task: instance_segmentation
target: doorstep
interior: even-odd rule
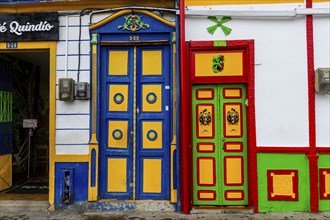
[[[190,214],[253,214],[254,212],[253,210],[246,206],[194,206],[190,212]]]
[[[115,212],[142,211],[151,212],[155,211],[168,212],[176,212],[176,204],[173,204],[168,201],[150,200],[141,200],[137,201],[131,200],[117,200],[103,199],[96,202],[76,202],[72,204],[68,205],[63,204],[55,206],[55,210],[62,210],[64,209],[73,211],[96,212]]]
[[[20,211],[36,211],[34,212],[43,211],[48,211],[49,206],[49,202],[46,200],[41,201],[31,200],[0,200],[0,203],[1,211],[15,212]]]

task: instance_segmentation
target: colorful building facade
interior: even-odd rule
[[[18,162],[14,139],[15,133],[14,118],[18,118],[14,103],[21,102],[10,96],[15,93],[15,63],[32,63],[40,67],[40,94],[46,102],[49,119],[45,122],[38,118],[37,135],[42,125],[48,129],[47,137],[44,141],[48,151],[47,177],[49,184],[48,199],[51,209],[65,207],[73,203],[84,203],[88,209],[105,211],[133,209],[179,211],[188,213],[196,207],[235,207],[248,208],[256,212],[278,212],[301,211],[310,212],[329,211],[330,203],[330,117],[330,105],[328,83],[321,92],[315,92],[315,72],[329,71],[329,7],[329,1],[202,1],[187,0],[183,1],[82,1],[15,2],[0,1],[0,64],[5,67],[0,70],[1,111],[0,186],[3,191],[15,184],[14,164]],[[38,170],[38,155],[31,166]],[[35,113],[28,116],[40,117]],[[326,78],[326,73],[319,77]]]

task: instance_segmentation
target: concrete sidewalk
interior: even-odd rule
[[[80,209],[80,206],[75,206],[59,211],[52,212],[48,211],[48,201],[38,201],[16,200],[0,200],[0,220],[49,220],[104,220],[108,219],[127,220],[174,220],[178,219],[187,220],[330,220],[330,212],[316,213],[301,212],[279,213],[261,213],[253,214],[251,209],[240,210],[236,209],[214,210],[211,209],[207,210],[193,209],[189,215],[187,215],[175,212],[157,211],[138,211],[94,212],[84,209]]]

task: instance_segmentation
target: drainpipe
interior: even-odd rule
[[[65,78],[68,78],[68,35],[69,37],[68,30],[68,16],[66,16],[66,34],[65,49]]]

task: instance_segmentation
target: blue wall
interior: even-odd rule
[[[73,202],[82,201],[87,201],[88,197],[88,163],[86,162],[84,163],[55,163],[55,205],[59,205],[62,204],[62,197],[64,186],[64,175],[66,170],[68,170],[73,174],[73,178],[71,178],[71,180],[73,184]]]

